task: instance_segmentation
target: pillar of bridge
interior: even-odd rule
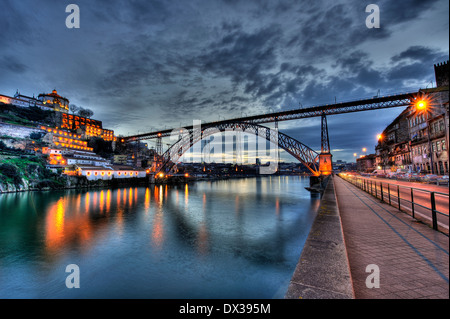
[[[332,163],[332,154],[328,152],[329,153],[320,153],[319,156],[319,171],[321,176],[326,176],[331,174],[333,170]]]
[[[328,131],[327,122],[325,114],[323,112],[321,119],[321,152],[319,155],[319,171],[321,176],[326,176],[332,174],[332,155],[330,151],[330,147]]]

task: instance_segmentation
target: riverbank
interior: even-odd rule
[[[181,176],[177,176],[153,179],[149,176],[142,178],[128,178],[105,180],[89,180],[84,176],[72,176],[59,173],[54,173],[45,168],[45,163],[37,157],[32,156],[32,160],[21,159],[17,161],[9,161],[5,167],[6,169],[0,170],[0,194],[7,193],[34,191],[65,190],[66,189],[88,189],[107,188],[128,187],[158,185],[177,185],[201,181],[215,181],[241,179],[261,177],[267,175],[243,175],[198,177],[192,176],[187,177]],[[270,175],[273,176],[294,176],[292,175]],[[308,177],[307,175],[297,175]],[[0,169],[3,164],[0,163]]]

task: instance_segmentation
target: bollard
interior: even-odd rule
[[[398,203],[398,209],[401,210],[400,197],[399,185],[397,185],[397,189]]]
[[[430,193],[431,201],[432,219],[433,229],[436,230],[438,229],[437,223],[436,208],[435,197],[435,193],[433,192]]]
[[[381,198],[382,203],[384,201],[383,186],[382,182],[380,182],[380,186]]]
[[[377,199],[377,184],[375,180],[375,196]]]
[[[414,202],[413,192],[413,188],[411,188],[411,197],[412,213],[412,217],[415,218]]]
[[[391,201],[390,190],[390,185],[388,182],[388,195],[389,205],[391,205]]]

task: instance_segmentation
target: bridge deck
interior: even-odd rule
[[[341,217],[355,296],[358,299],[405,299],[428,298],[436,299],[449,298],[449,237],[415,221],[409,216],[388,205],[383,203],[337,176],[333,178],[337,201]],[[371,264],[379,266],[380,276],[380,288],[367,288],[366,279],[371,273],[366,271],[366,267]]]

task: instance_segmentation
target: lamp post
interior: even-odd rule
[[[431,174],[434,174],[434,170],[433,155],[432,151],[430,133],[431,135],[430,124],[431,120],[429,114],[429,107],[427,99],[423,98],[421,98],[415,102],[416,112],[420,112],[423,113],[426,118],[427,130],[427,135],[428,149],[430,168]]]
[[[429,155],[430,162],[431,174],[434,174],[434,168],[433,157],[431,141],[430,134],[431,134],[430,125],[430,119],[427,118],[426,122],[427,124],[427,137],[428,143]]]

